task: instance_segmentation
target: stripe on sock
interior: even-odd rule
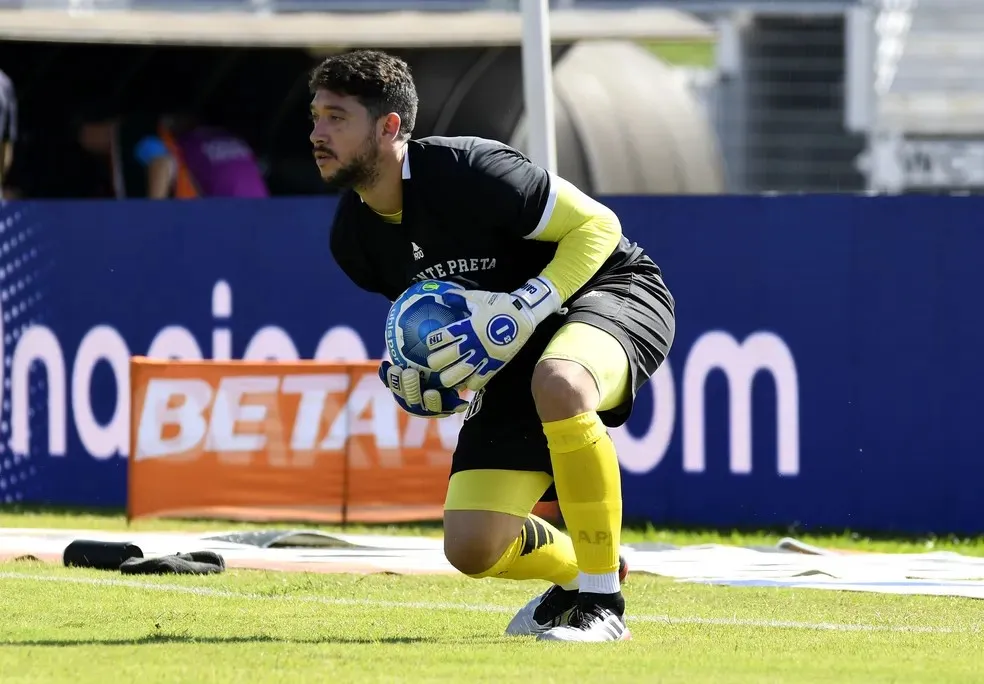
[[[520,556],[525,556],[544,546],[554,543],[554,538],[552,532],[545,527],[542,522],[534,518],[527,518],[524,523],[521,535],[523,542]]]

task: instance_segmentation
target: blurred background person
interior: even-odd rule
[[[8,197],[14,193],[8,194],[8,175],[14,158],[14,148],[17,138],[17,100],[12,80],[0,69],[0,197]]]
[[[161,119],[158,138],[147,137],[141,144],[153,147],[154,153],[170,158],[173,175],[172,196],[178,199],[201,197],[222,197],[261,198],[270,196],[262,172],[252,149],[246,141],[221,127],[204,125],[192,114],[183,113]]]
[[[214,197],[262,198],[269,194],[262,172],[250,146],[244,140],[220,127],[203,125],[191,114],[183,114],[163,117],[139,114],[120,116],[104,105],[82,116],[78,128],[78,143],[87,153],[100,161],[111,181],[116,198],[183,199]]]

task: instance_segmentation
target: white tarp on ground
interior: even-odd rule
[[[984,598],[984,559],[950,552],[934,552],[914,554],[842,553],[808,546],[791,539],[783,539],[774,547],[749,548],[719,545],[701,545],[678,548],[649,544],[629,545],[622,548],[634,573],[649,573],[688,582],[751,587],[777,587]],[[257,532],[201,533],[138,533],[83,530],[0,529],[0,560],[31,554],[47,560],[59,560],[67,544],[78,539],[133,543],[140,547],[146,557],[207,549],[221,554],[231,566],[262,569],[288,563],[320,571],[346,571],[355,565],[363,571],[405,573],[414,572],[451,573],[455,571],[444,558],[441,539],[401,536],[326,534],[313,531],[274,530]]]
[[[777,587],[905,594],[939,595],[984,598],[984,558],[972,557],[950,552],[932,552],[915,554],[875,553],[836,553],[799,544],[793,540],[784,540],[774,549],[766,550],[716,545],[693,546],[663,551],[635,551],[629,556],[631,569],[637,572],[646,572],[688,582],[747,587]]]

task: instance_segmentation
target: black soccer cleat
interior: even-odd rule
[[[556,627],[566,625],[578,601],[579,592],[575,590],[566,590],[555,584],[542,594],[534,598],[517,613],[506,628],[506,635],[521,636],[542,634]],[[628,565],[624,557],[619,556],[619,583],[624,583],[628,570]]]
[[[606,595],[583,593],[578,596],[576,606],[571,610],[567,623],[547,630],[538,635],[538,640],[570,642],[590,642],[594,643],[631,640],[631,633],[624,620],[624,600],[620,594]]]

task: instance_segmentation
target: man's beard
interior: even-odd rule
[[[368,138],[361,152],[345,165],[340,167],[331,177],[324,179],[325,183],[332,189],[339,190],[357,188],[368,188],[373,186],[378,178],[379,173],[377,164],[379,153],[378,145],[373,138]]]

